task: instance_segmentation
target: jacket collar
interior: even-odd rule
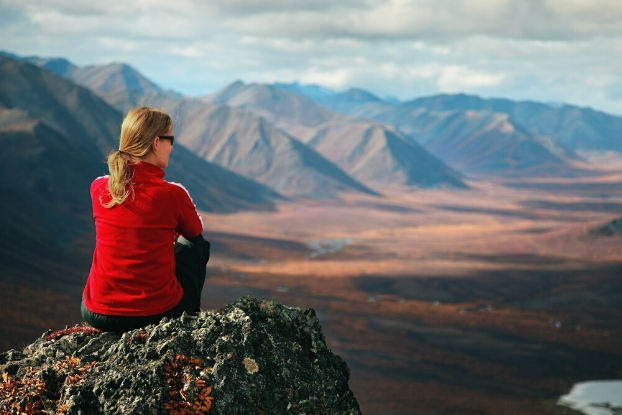
[[[165,174],[164,170],[150,163],[144,162],[139,162],[132,165],[132,169],[135,174],[140,174],[151,175],[163,178]]]

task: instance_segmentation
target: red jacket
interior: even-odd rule
[[[203,230],[202,221],[187,191],[181,185],[164,181],[164,171],[155,165],[144,162],[132,165],[134,190],[122,204],[107,209],[101,205],[111,200],[108,188],[108,176],[100,177],[93,181],[90,191],[96,230],[96,245],[91,269],[83,295],[86,307],[91,311],[99,314],[122,316],[146,316],[160,314],[173,308],[182,299],[183,291],[175,276],[174,240],[178,233],[188,238],[197,237]]]

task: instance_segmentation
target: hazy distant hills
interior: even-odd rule
[[[202,147],[202,157],[225,168],[258,180],[289,196],[330,197],[341,191],[366,191],[393,184],[423,187],[464,187],[462,174],[497,177],[544,177],[577,176],[587,173],[576,168],[576,160],[593,152],[622,152],[622,118],[583,108],[499,99],[486,99],[462,94],[440,95],[403,102],[381,99],[364,90],[352,89],[341,94],[319,86],[292,84],[257,85],[238,81],[202,99],[203,103],[163,90],[127,65],[117,64],[79,68],[62,59],[27,58],[32,61],[90,88],[112,105],[123,111],[132,106],[143,104],[165,107],[170,111],[183,107],[187,113],[178,112],[179,140],[195,152]],[[288,157],[286,162],[275,160],[274,150],[303,151],[297,143],[275,145],[293,139],[320,155],[321,166],[313,166],[307,156]],[[287,169],[296,169],[304,158],[304,167],[314,171],[305,182],[295,177],[281,177]],[[333,169],[326,170],[326,160],[350,177],[350,182]],[[217,145],[218,151],[207,151],[202,142]],[[272,143],[268,145],[241,145],[241,136],[245,143]],[[191,120],[188,115],[210,118]],[[220,106],[233,107],[228,110],[215,110]],[[237,109],[253,112],[236,114]],[[200,125],[209,121],[216,126]],[[319,193],[312,189],[326,189]]]
[[[518,177],[525,176],[563,176],[581,174],[572,167],[570,161],[576,157],[548,137],[534,135],[519,123],[513,122],[507,114],[497,112],[472,110],[437,112],[418,108],[404,112],[393,111],[383,117],[387,123],[389,118],[407,134],[422,144],[431,152],[458,170],[468,173],[493,174]]]
[[[526,101],[516,102],[505,99],[483,99],[479,97],[460,94],[455,95],[440,95],[433,97],[418,99],[402,104],[412,108],[427,108],[435,111],[468,110],[486,110],[508,114],[512,119],[521,124],[531,133],[553,138],[556,142],[571,150],[611,150],[622,152],[622,118],[596,111],[590,108],[580,108],[575,106],[565,105],[555,107],[540,103]]]
[[[554,145],[573,151],[613,150],[622,153],[622,118],[587,108],[582,108],[570,105],[560,105],[556,106],[530,101],[514,101],[506,99],[486,99],[476,96],[461,94],[441,94],[398,103],[383,100],[368,92],[360,89],[351,89],[342,93],[308,94],[307,89],[290,87],[289,90],[303,95],[323,106],[332,110],[359,117],[375,119],[393,124],[422,143],[430,140],[431,136],[419,136],[420,132],[426,130],[426,121],[421,114],[431,114],[432,118],[438,114],[455,113],[467,111],[479,111],[506,114],[510,123],[518,124],[529,134],[553,140]],[[416,120],[408,120],[414,116]]]
[[[444,107],[438,104],[437,99],[442,96],[402,103],[392,103],[384,101],[365,91],[352,89],[346,92],[316,99],[318,103],[333,110],[364,118],[374,119],[395,126],[412,139],[423,145],[432,153],[459,171],[466,173],[490,174],[516,177],[531,176],[564,176],[582,174],[570,164],[577,156],[554,138],[531,130],[511,117],[500,108],[469,108],[468,104],[461,108],[453,108],[449,105]]]
[[[460,174],[449,168],[442,162],[393,127],[377,122],[344,115],[327,109],[302,96],[288,91],[281,87],[253,84],[246,85],[238,81],[219,91],[204,98],[208,102],[225,104],[249,110],[273,123],[277,127],[289,133],[333,162],[354,178],[368,185],[380,187],[393,184],[415,185],[421,187],[466,187],[461,180]]]
[[[464,188],[461,176],[420,146],[392,127],[343,115],[317,105],[310,100],[285,90],[287,86],[247,85],[237,82],[202,101],[216,105],[203,105],[162,90],[133,69],[121,64],[69,69],[62,59],[38,60],[30,58],[37,63],[91,89],[122,112],[135,105],[155,105],[184,116],[177,117],[176,129],[180,142],[207,160],[247,177],[257,180],[290,197],[308,197],[319,198],[332,197],[340,192],[351,191],[374,193],[370,188],[384,187],[388,184],[403,184],[424,187],[446,186]],[[223,105],[251,111],[255,116],[233,109],[218,111],[214,109]],[[321,95],[321,88],[311,88],[304,91]],[[205,150],[213,144],[218,150]],[[303,147],[292,138],[308,145]],[[255,145],[269,141],[270,145]],[[274,151],[279,151],[279,156],[275,157]]]
[[[311,100],[297,94],[289,92],[279,88],[263,84],[245,84],[240,81],[236,81],[219,91],[204,97],[204,101],[216,104],[221,104],[249,110],[302,139],[315,132],[316,127],[336,119],[342,122],[352,122],[353,118],[332,111],[316,104]]]
[[[256,115],[240,109],[211,104],[162,90],[135,70],[125,65],[119,64],[79,68],[75,67],[67,68],[62,59],[39,60],[30,57],[29,60],[89,88],[121,112],[137,105],[153,105],[164,109],[174,116],[176,134],[179,142],[204,159],[243,176],[262,183],[289,197],[330,198],[341,192],[361,192],[371,194],[376,193],[346,174],[338,167],[316,152]]]

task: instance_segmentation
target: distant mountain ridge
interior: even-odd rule
[[[508,114],[511,119],[521,124],[532,134],[553,138],[560,144],[571,150],[601,149],[622,152],[622,141],[620,137],[622,130],[622,118],[594,110],[565,104],[553,105],[531,101],[516,101],[500,98],[485,99],[477,96],[462,94],[443,94],[415,99],[398,104],[379,100],[370,105],[371,99],[356,99],[356,90],[350,90],[343,93],[320,99],[316,101],[326,107],[357,116],[385,119],[392,112],[406,112],[424,109],[431,112],[444,112],[473,110],[494,112]],[[348,102],[351,106],[339,106],[344,102]]]
[[[400,103],[387,102],[357,90],[350,90],[316,101],[325,107],[359,117],[377,120],[397,127],[412,139],[423,145],[434,154],[459,171],[467,173],[490,174],[515,177],[532,176],[569,176],[585,174],[581,170],[572,166],[572,161],[579,158],[562,134],[548,135],[552,128],[544,129],[538,124],[543,124],[542,117],[532,123],[533,118],[526,117],[525,114],[541,114],[546,110],[553,118],[552,122],[561,122],[554,115],[557,110],[545,104],[531,103],[514,103],[508,100],[493,101],[465,95],[441,95]],[[590,148],[615,150],[617,143],[610,140],[608,144],[588,147]],[[621,134],[616,125],[621,120],[613,116],[611,130]],[[574,108],[575,113],[581,111]]]
[[[253,86],[248,86],[239,81],[203,100],[208,103],[245,109],[267,120],[277,128],[265,125],[260,129],[240,124],[227,126],[228,140],[224,142],[221,153],[205,152],[203,157],[233,171],[266,184],[286,195],[294,197],[334,197],[340,192],[354,191],[375,194],[372,189],[392,184],[411,185],[425,188],[443,186],[466,188],[459,173],[449,168],[425,150],[394,129],[335,113],[286,90],[292,89],[319,97],[333,96],[336,92],[313,86],[304,87],[298,84],[282,84],[259,91]],[[136,71],[117,65],[106,65],[97,67],[73,68],[63,75],[91,89],[121,111],[140,104],[160,106],[173,114],[185,114],[177,120],[179,141],[195,151],[202,145],[198,141],[213,143],[218,130],[203,124],[209,120],[204,118],[198,124],[191,119],[210,113],[209,122],[217,126],[226,125],[228,121],[214,119],[215,114],[231,114],[235,111],[212,111],[208,108],[198,109],[201,105],[189,103],[191,99],[162,93],[159,89],[150,88],[142,92],[128,82],[129,76],[123,76],[119,72],[131,73],[134,84],[153,84]],[[271,146],[263,146],[263,152],[274,150],[276,141],[297,139],[307,146],[284,144],[278,148],[309,155],[290,157],[267,155],[261,160],[257,151],[246,155],[239,153],[241,136],[247,142],[262,142],[270,131]],[[236,118],[245,122],[258,123],[245,115]],[[41,65],[50,65],[51,60],[36,60]],[[232,151],[237,154],[234,158],[221,156]],[[272,167],[267,167],[266,160],[270,160]],[[265,166],[259,174],[258,166]],[[193,128],[185,127],[192,122]]]
[[[484,110],[507,113],[511,118],[524,125],[529,131],[539,135],[551,137],[559,143],[571,150],[611,150],[622,152],[622,118],[591,109],[564,104],[555,106],[529,101],[523,101],[517,102],[505,99],[485,99],[478,97],[459,94],[416,99],[403,104],[410,107],[423,107],[438,110],[463,110],[467,109]]]
[[[589,109],[565,105],[551,105],[527,101],[517,102],[506,99],[488,99],[462,94],[443,94],[402,102],[390,99],[382,99],[364,90],[354,88],[344,92],[339,92],[315,85],[287,84],[280,83],[269,85],[246,84],[238,81],[202,99],[214,104],[247,109],[324,156],[357,181],[372,187],[388,183],[430,187],[441,185],[463,187],[461,174],[500,177],[539,177],[580,176],[588,173],[576,163],[589,152],[615,152],[622,159],[622,118]],[[89,69],[101,77],[82,77],[82,82],[122,111],[138,103],[175,108],[170,102],[188,100],[152,89],[141,90],[135,86],[129,95],[130,82],[102,81],[113,77],[122,78],[123,68],[107,65]],[[58,72],[73,70],[67,61],[41,60],[39,64],[55,67]],[[418,160],[425,151],[416,145],[422,146],[441,163],[430,163],[430,155],[425,155],[426,163]],[[136,78],[143,77],[132,69]],[[106,89],[103,84],[115,86]]]
[[[80,67],[63,58],[43,58],[35,56],[21,57],[4,52],[0,52],[6,56],[33,64],[80,85],[87,87],[104,98],[109,104],[123,112],[140,104],[141,101],[152,101],[159,98],[182,98],[182,95],[171,90],[164,90],[130,66],[124,63],[114,63],[103,65],[92,65]]]
[[[290,92],[293,92],[311,98],[321,98],[337,94],[337,91],[318,85],[310,84],[312,85],[302,85],[297,82],[287,84],[283,83],[275,83],[274,87]]]
[[[164,109],[173,115],[179,142],[198,154],[206,160],[250,179],[258,181],[289,197],[327,198],[336,196],[341,192],[360,192],[370,194],[377,193],[346,174],[338,167],[313,150],[297,142],[294,138],[266,123],[256,116],[234,108],[221,108],[217,105],[206,103],[162,90],[128,65],[113,64],[80,68],[75,67],[63,72],[63,76],[89,88],[121,112],[138,105],[153,105]],[[50,67],[50,62],[59,63],[59,59],[48,60],[29,58],[33,62]],[[205,149],[213,145],[212,151]],[[58,67],[66,66],[53,64]]]
[[[398,130],[382,123],[346,116],[323,107],[304,97],[271,85],[259,84],[244,84],[238,81],[215,93],[203,98],[209,102],[229,105],[252,111],[298,139],[323,155],[356,179],[373,187],[380,187],[393,184],[412,185],[426,188],[443,186],[465,188],[459,173],[450,169],[416,143],[406,137]]]
[[[341,192],[360,192],[370,194],[377,194],[375,192],[349,176],[321,155],[284,132],[276,128],[266,120],[248,111],[232,107],[211,104],[192,99],[163,101],[159,104],[173,116],[181,143],[201,157],[244,176],[257,180],[290,197],[317,198],[328,198],[337,196]]]

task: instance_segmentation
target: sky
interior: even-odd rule
[[[622,116],[622,1],[612,0],[189,0],[0,0],[0,50],[26,56],[63,57],[80,66],[125,62],[160,86],[193,96],[200,96],[214,92],[237,80],[251,83],[298,82],[302,84],[319,84],[338,91],[360,87],[382,97],[392,97],[405,100],[442,93],[458,93],[588,107]]]

